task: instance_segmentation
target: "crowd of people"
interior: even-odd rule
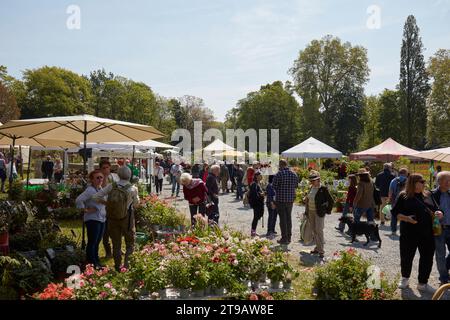
[[[382,172],[378,173],[373,181],[367,169],[361,169],[357,175],[348,175],[349,185],[342,216],[346,217],[352,211],[354,220],[357,224],[365,212],[368,224],[375,224],[373,212],[378,211],[381,225],[385,225],[385,212],[390,212],[390,226],[392,238],[397,236],[398,222],[400,222],[400,236],[399,241],[400,247],[401,269],[402,279],[399,286],[402,290],[408,287],[414,258],[417,250],[419,251],[418,290],[431,292],[435,290],[428,285],[428,281],[433,265],[433,257],[435,257],[441,284],[445,284],[449,282],[450,254],[446,253],[450,250],[450,172],[440,170],[436,176],[436,183],[432,190],[426,190],[426,181],[422,175],[408,172],[408,168],[400,168],[397,175],[393,169],[391,163],[386,163]],[[345,225],[341,222],[336,228],[340,233],[344,231]],[[378,191],[381,203],[377,204],[375,195]],[[383,210],[389,204],[390,210]]]
[[[400,221],[400,250],[402,279],[399,288],[408,288],[414,256],[418,249],[420,253],[418,290],[431,291],[428,282],[435,257],[442,285],[449,281],[450,256],[446,254],[450,247],[450,172],[440,171],[436,178],[437,188],[426,192],[424,178],[418,174],[410,174],[406,168],[394,171],[391,163],[386,163],[383,170],[373,178],[367,168],[360,169],[357,173],[348,175],[348,189],[342,217],[353,215],[354,223],[360,223],[365,216],[365,223],[374,224],[378,213],[381,226],[390,218],[391,236],[396,236]],[[297,189],[300,181],[296,173],[288,167],[287,161],[280,160],[278,173],[272,174],[270,164],[227,163],[220,161],[211,165],[204,163],[191,166],[158,158],[154,165],[153,174],[157,194],[161,194],[165,178],[171,186],[171,197],[179,197],[182,188],[184,198],[188,203],[192,226],[196,223],[198,216],[202,216],[212,224],[219,224],[220,218],[219,204],[220,194],[235,193],[235,198],[253,209],[253,219],[249,228],[251,237],[257,236],[257,226],[267,209],[268,214],[266,238],[277,239],[276,225],[278,221],[281,233],[278,244],[288,246],[292,241],[292,213]],[[86,252],[88,261],[96,266],[101,267],[98,255],[99,246],[102,240],[107,256],[112,256],[118,271],[122,265],[122,237],[126,246],[124,266],[128,265],[128,258],[134,249],[135,230],[133,209],[139,204],[138,190],[129,182],[133,174],[127,163],[119,167],[116,174],[111,174],[111,164],[107,161],[102,161],[99,168],[89,174],[90,185],[76,200],[77,207],[85,211],[84,220],[87,228],[88,242]],[[325,253],[325,217],[332,212],[334,200],[328,187],[322,183],[319,171],[309,170],[310,189],[304,199],[307,224],[301,236],[304,242],[316,245],[310,253],[322,257]],[[335,228],[340,232],[344,232],[346,226],[342,222]],[[390,216],[384,216],[390,210]],[[385,206],[390,206],[386,212]]]

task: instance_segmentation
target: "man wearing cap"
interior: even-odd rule
[[[316,246],[311,252],[311,254],[319,254],[322,259],[324,256],[324,229],[325,215],[331,213],[334,204],[334,200],[331,195],[327,187],[321,185],[320,175],[319,172],[312,170],[309,176],[309,180],[311,184],[311,188],[304,200],[305,204],[305,213],[308,218],[308,220],[312,233],[313,238]]]
[[[275,191],[275,201],[277,212],[280,218],[281,239],[277,242],[285,246],[291,242],[292,230],[292,211],[296,193],[296,189],[298,185],[299,181],[298,175],[288,168],[288,164],[286,160],[282,159],[279,163],[279,171],[275,176],[273,180],[273,187]]]

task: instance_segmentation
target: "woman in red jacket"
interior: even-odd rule
[[[344,206],[343,211],[342,217],[346,217],[347,214],[351,211],[353,211],[353,203],[357,193],[357,182],[356,175],[350,175],[348,176],[349,184],[346,201]],[[341,232],[343,232],[345,228],[345,223],[341,222],[340,222],[338,227],[335,228]]]
[[[206,216],[206,210],[207,194],[208,190],[204,182],[200,179],[193,178],[189,173],[183,173],[180,178],[180,183],[183,187],[184,198],[189,202],[189,208],[191,216],[191,225],[194,226],[195,224],[195,217],[199,212],[202,216]]]

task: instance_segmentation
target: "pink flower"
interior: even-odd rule
[[[253,301],[259,300],[258,296],[254,293],[252,293],[251,295],[250,293],[249,300],[255,300]]]
[[[121,273],[125,273],[129,270],[125,267],[121,267],[120,270]]]
[[[266,247],[268,246],[264,246],[261,250],[261,252],[263,255],[267,255],[270,254],[270,250]]]
[[[108,293],[104,291],[103,291],[99,294],[99,298],[104,299],[107,297]]]

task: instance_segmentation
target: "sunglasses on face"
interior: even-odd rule
[[[102,176],[98,176],[94,178],[97,180],[102,180],[105,178]]]

